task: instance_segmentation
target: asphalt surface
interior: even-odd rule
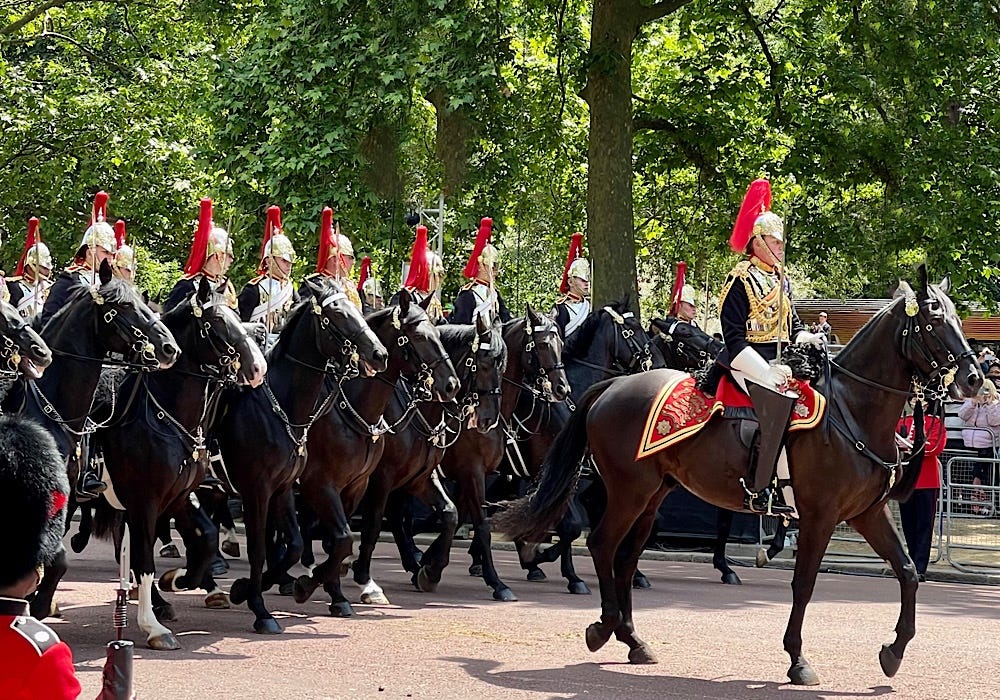
[[[270,593],[265,600],[286,631],[278,636],[262,636],[252,633],[252,615],[243,607],[219,611],[204,609],[201,593],[168,594],[180,620],[169,624],[184,648],[173,652],[149,651],[135,622],[136,605],[130,605],[129,638],[136,641],[135,685],[139,698],[197,699],[232,698],[477,698],[729,698],[814,700],[860,698],[926,699],[999,698],[1000,587],[934,582],[921,585],[918,595],[918,631],[895,678],[884,678],[876,659],[881,643],[891,641],[898,612],[898,587],[894,579],[821,573],[803,630],[805,653],[822,680],[819,686],[803,688],[786,685],[787,660],[781,641],[790,608],[791,570],[739,569],[744,586],[722,586],[710,566],[697,562],[645,561],[642,566],[655,588],[635,593],[636,629],[658,657],[658,665],[630,666],[625,645],[613,641],[594,654],[584,646],[584,628],[599,617],[597,585],[589,559],[578,559],[577,569],[595,592],[590,596],[570,596],[554,568],[547,583],[526,583],[512,551],[495,551],[500,574],[521,600],[511,603],[494,602],[484,582],[467,576],[468,556],[457,549],[437,594],[422,594],[411,588],[390,544],[379,544],[372,571],[393,604],[381,607],[357,605],[354,619],[330,618],[322,589],[305,606]],[[64,616],[51,624],[73,650],[85,698],[97,697],[106,642],[113,637],[111,615],[117,569],[108,543],[95,542],[81,555],[70,555],[71,569],[57,596]],[[249,570],[245,559],[233,561],[230,575],[219,579],[224,588]],[[356,602],[359,588],[345,578],[344,591]],[[161,573],[178,560],[157,559]]]

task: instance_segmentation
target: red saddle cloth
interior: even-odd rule
[[[690,375],[677,375],[665,383],[651,404],[640,443],[637,450],[636,459],[645,458],[694,435],[704,427],[714,414],[727,408],[752,408],[750,398],[737,387],[728,375],[721,378],[715,397],[696,389],[694,377]],[[807,381],[792,380],[789,389],[799,394],[789,426],[790,431],[810,429],[817,426],[826,408],[826,398],[814,390]]]

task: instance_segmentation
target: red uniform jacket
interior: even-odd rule
[[[81,687],[76,677],[70,648],[47,626],[30,616],[26,600],[0,597],[0,697],[4,700],[52,700],[75,699],[80,695]]]
[[[920,473],[915,486],[916,489],[937,489],[941,487],[940,468],[938,457],[945,448],[947,440],[947,432],[940,419],[934,416],[925,416],[924,421],[926,441],[925,454]],[[913,416],[908,416],[900,421],[901,432],[906,434],[908,439],[912,441],[914,439]]]

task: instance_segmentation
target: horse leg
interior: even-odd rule
[[[743,583],[738,576],[728,565],[726,554],[726,548],[731,531],[734,516],[732,511],[722,508],[717,508],[716,536],[713,546],[713,565],[721,574],[721,580],[723,584],[740,585]]]
[[[178,568],[165,572],[158,582],[159,589],[166,591],[193,590],[200,587],[207,591],[205,606],[211,609],[229,609],[230,603],[228,595],[217,586],[210,574],[211,565],[218,549],[218,529],[203,508],[193,503],[189,496],[174,513],[176,524],[185,545],[188,568]]]
[[[430,479],[431,486],[428,503],[438,515],[442,525],[441,532],[430,545],[422,557],[418,571],[413,575],[413,583],[421,592],[434,592],[440,582],[443,572],[450,560],[450,552],[458,522],[458,513],[455,505],[448,496],[436,473],[431,472]]]
[[[137,514],[130,510],[128,516],[128,524],[130,532],[130,546],[131,566],[136,575],[139,592],[137,623],[147,637],[147,645],[153,650],[176,650],[182,647],[170,629],[161,624],[160,619],[172,617],[172,607],[160,608],[170,614],[160,616],[156,614],[156,601],[154,597],[153,582],[155,575],[153,553],[156,513],[151,510]]]
[[[595,568],[601,596],[601,617],[599,621],[589,625],[586,631],[586,643],[591,652],[595,652],[606,644],[621,622],[622,616],[614,575],[616,554],[622,542],[641,512],[641,505],[628,503],[615,508],[614,512],[607,510],[588,536],[587,543]]]
[[[560,562],[561,574],[567,581],[567,589],[571,594],[582,595],[589,595],[591,591],[584,581],[576,574],[573,562],[573,544],[582,534],[585,512],[575,496],[570,502],[569,509],[557,528],[560,540],[559,545],[563,548],[561,553]]]
[[[817,513],[812,517],[801,521],[798,553],[796,559],[792,583],[793,604],[783,641],[784,648],[790,657],[791,665],[787,674],[792,683],[798,685],[816,685],[820,682],[818,676],[802,654],[802,641],[801,632],[805,611],[813,592],[817,575],[825,551],[836,525],[831,514],[825,519],[814,516],[821,514]]]
[[[272,498],[269,519],[273,523],[267,527],[268,531],[275,530],[281,533],[284,542],[280,544],[268,544],[267,566],[262,579],[262,590],[269,590],[274,584],[279,584],[279,594],[284,595],[292,595],[294,580],[287,572],[302,558],[304,543],[295,508],[294,497],[290,488]]]
[[[483,574],[483,556],[480,542],[477,537],[473,537],[468,548],[468,553],[472,562],[469,567],[469,575],[473,577],[481,577]],[[471,520],[471,515],[466,521]]]
[[[389,523],[402,565],[406,571],[415,574],[419,568],[422,554],[414,542],[412,528],[412,512],[410,506],[409,492],[398,490],[390,493],[387,509]]]
[[[757,552],[755,563],[758,568],[764,567],[778,555],[783,551],[789,520],[781,517],[778,521],[775,532],[770,545],[766,550],[762,549]]]
[[[340,494],[331,483],[314,484],[304,483],[302,493],[307,493],[315,513],[331,536],[333,546],[327,560],[315,567],[309,575],[300,576],[295,582],[294,591],[295,601],[301,604],[307,602],[317,587],[322,585],[331,597],[330,614],[339,617],[349,617],[354,615],[353,608],[344,596],[340,588],[341,563],[350,555],[353,548],[353,540]]]
[[[485,517],[485,476],[480,471],[472,476],[462,478],[460,491],[461,513],[469,515],[475,532],[472,546],[470,546],[470,555],[474,551],[481,556],[483,581],[493,590],[494,600],[509,602],[517,600],[516,596],[499,577],[493,561],[491,549],[491,533],[488,518]]]
[[[887,505],[867,511],[849,522],[866,540],[878,555],[889,562],[899,582],[901,597],[900,614],[895,628],[896,638],[891,644],[884,644],[879,655],[880,664],[885,675],[890,678],[895,675],[901,663],[907,644],[915,635],[915,617],[916,595],[918,587],[918,572],[894,524]]]
[[[649,506],[635,523],[618,549],[615,559],[615,585],[621,617],[621,622],[614,631],[615,638],[626,644],[630,649],[628,657],[631,664],[650,664],[658,662],[650,648],[635,633],[632,615],[633,608],[632,597],[633,576],[639,559],[656,519],[657,510],[667,489],[662,489],[658,498],[651,499]]]
[[[266,536],[268,495],[260,492],[264,489],[243,489],[244,524],[246,528],[247,554],[250,565],[250,578],[240,578],[233,582],[230,593],[231,602],[238,605],[244,602],[255,617],[253,628],[258,634],[278,634],[283,630],[265,606],[262,593],[262,577],[267,545]]]
[[[91,537],[93,529],[93,509],[88,506],[79,506],[80,510],[80,519],[78,532],[73,535],[70,539],[71,548],[76,553],[81,553],[86,547]],[[68,514],[67,523],[72,515]]]
[[[49,617],[61,617],[61,613],[54,601],[55,592],[59,583],[68,569],[65,547],[60,543],[57,554],[52,563],[46,566],[42,579],[37,588],[35,593],[30,602],[30,611],[32,616],[40,620]]]
[[[371,562],[380,532],[390,486],[386,481],[384,471],[378,468],[369,480],[367,491],[361,505],[362,517],[361,536],[358,557],[353,563],[353,580],[361,587],[360,602],[364,604],[387,605],[389,602],[383,591],[371,577]]]

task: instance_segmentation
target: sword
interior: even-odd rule
[[[126,524],[123,534],[120,553],[119,582],[113,617],[116,639],[107,645],[107,654],[103,674],[102,692],[96,700],[131,700],[134,696],[132,689],[133,661],[134,646],[132,641],[123,638],[127,624],[128,595],[131,588],[130,573],[130,534]]]

